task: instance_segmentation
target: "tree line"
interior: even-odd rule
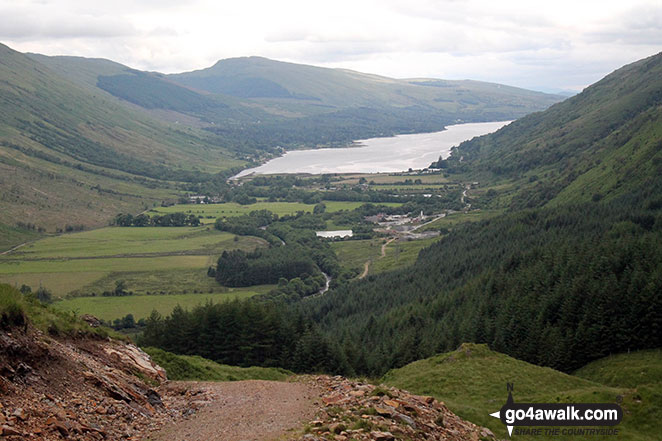
[[[194,215],[179,212],[160,215],[156,215],[150,216],[143,213],[136,216],[129,214],[117,214],[112,224],[123,227],[146,227],[150,226],[161,227],[167,227],[198,226],[201,224],[199,218]]]
[[[169,316],[163,317],[155,310],[145,322],[144,330],[138,341],[139,345],[158,347],[174,353],[186,355],[199,355],[223,364],[243,366],[281,367],[298,372],[336,372],[348,374],[352,372],[340,348],[334,342],[323,335],[312,321],[278,303],[264,303],[236,300],[231,302],[200,305],[189,311],[177,306]]]

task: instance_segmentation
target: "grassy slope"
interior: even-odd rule
[[[24,326],[26,322],[46,333],[53,335],[63,335],[79,337],[86,335],[94,335],[104,338],[110,336],[119,337],[117,333],[105,328],[92,328],[86,323],[78,319],[69,312],[61,311],[43,304],[38,301],[25,296],[19,291],[9,285],[0,283],[0,329],[13,326]]]
[[[381,247],[384,242],[384,239],[369,239],[365,240],[353,240],[333,242],[330,245],[338,257],[341,265],[346,268],[354,269],[360,273],[363,269],[365,262],[369,260],[373,262],[380,258],[381,252]]]
[[[598,360],[589,364],[575,372],[574,375],[603,384],[618,387],[626,387],[633,388],[639,385],[649,384],[662,383],[662,350],[653,350],[641,351],[624,354],[618,354]]]
[[[69,224],[101,225],[119,211],[137,211],[179,194],[175,184],[144,176],[160,178],[158,170],[198,170],[214,172],[238,165],[242,162],[230,158],[225,150],[215,145],[207,133],[162,124],[136,108],[129,108],[113,97],[66,80],[31,58],[0,45],[0,170],[0,223],[12,224],[18,221],[34,223],[51,231]]]
[[[506,382],[514,383],[514,398],[516,402],[617,402],[622,396],[625,413],[624,421],[617,427],[622,430],[617,438],[607,437],[608,439],[652,441],[658,439],[659,429],[659,415],[662,402],[658,389],[653,389],[651,393],[644,394],[617,384],[608,385],[600,384],[588,375],[589,379],[568,375],[554,370],[533,365],[489,350],[486,345],[465,344],[456,351],[417,361],[399,369],[392,370],[384,376],[383,381],[387,384],[406,389],[415,393],[432,395],[444,402],[457,414],[475,423],[488,427],[501,437],[506,438],[507,434],[503,425],[488,414],[496,411],[506,402]],[[518,439],[544,439],[544,437],[530,437],[518,436]],[[630,364],[634,366],[640,362],[635,357]],[[560,440],[576,438],[553,437]],[[621,369],[614,364],[613,369]]]
[[[459,158],[463,157],[464,161],[460,168],[470,172],[473,179],[501,184],[511,180],[517,184],[495,189],[500,195],[500,203],[517,207],[538,206],[547,203],[551,206],[572,202],[587,202],[597,198],[610,199],[644,186],[662,173],[662,112],[662,53],[620,68],[575,96],[553,106],[545,111],[529,115],[516,121],[493,134],[462,143],[450,163],[459,164]]]
[[[419,251],[440,240],[437,236],[433,238],[407,241],[398,240],[391,243],[384,249],[386,253],[384,257],[380,257],[374,261],[370,269],[369,274],[373,274],[396,269],[405,267],[413,264],[418,258]]]
[[[149,348],[142,348],[150,355],[155,362],[165,369],[170,380],[187,381],[235,381],[255,379],[263,380],[280,381],[285,380],[293,374],[286,370],[278,368],[273,368],[251,367],[246,368],[224,365],[219,364],[213,361],[197,356],[186,356],[178,355],[156,348]]]
[[[34,231],[24,229],[0,224],[0,252],[7,250],[19,244],[25,243],[36,239],[42,235]]]
[[[325,112],[348,107],[386,107],[401,108],[411,106],[426,106],[432,111],[440,110],[460,118],[472,112],[478,117],[481,112],[488,113],[509,112],[521,115],[546,107],[559,99],[555,96],[493,84],[470,81],[439,81],[432,87],[430,83],[394,79],[352,71],[286,63],[257,57],[221,60],[210,68],[169,76],[173,80],[189,86],[215,93],[227,91],[227,85],[232,84],[239,78],[248,78],[271,82],[291,95],[287,98],[269,97],[253,99],[269,109],[285,109],[293,113],[306,114]]]
[[[632,426],[650,433],[659,433],[662,416],[662,351],[659,349],[615,355],[601,359],[591,363],[575,372],[576,376],[610,386],[630,389],[634,399],[640,401],[637,405],[638,409],[629,416]]]
[[[162,292],[173,294],[198,291],[207,293],[216,292],[221,288],[211,279],[206,276],[206,270],[223,250],[232,249],[251,250],[266,243],[261,239],[250,237],[238,237],[236,241],[234,235],[203,227],[134,227],[108,227],[101,229],[46,238],[27,245],[9,254],[0,257],[0,280],[17,285],[26,284],[34,289],[43,286],[53,291],[56,296],[62,296],[72,291],[87,293],[114,289],[115,281],[121,279],[127,281],[127,289],[137,293]]]

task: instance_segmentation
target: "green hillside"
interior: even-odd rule
[[[261,99],[265,107],[289,106],[306,113],[322,113],[341,108],[354,107],[378,108],[383,107],[401,108],[415,106],[424,106],[432,110],[439,109],[460,119],[472,119],[469,111],[475,111],[473,118],[481,119],[480,112],[492,112],[498,120],[497,113],[501,112],[501,118],[514,118],[543,108],[559,100],[556,96],[500,85],[472,81],[418,80],[400,80],[342,69],[332,69],[282,62],[259,57],[223,59],[210,68],[168,76],[175,81],[200,90],[244,98]]]
[[[604,358],[588,364],[574,373],[576,376],[610,386],[634,388],[640,385],[662,384],[662,350],[658,350],[640,351],[631,353],[617,354]]]
[[[506,382],[514,384],[513,396],[516,402],[575,402],[620,402],[625,412],[624,420],[618,427],[621,433],[616,437],[598,437],[594,439],[642,440],[656,440],[660,430],[660,410],[662,406],[662,397],[659,393],[651,394],[642,394],[636,385],[627,387],[601,384],[597,382],[526,363],[491,350],[485,345],[463,344],[459,349],[412,363],[404,367],[388,372],[383,379],[386,384],[406,389],[415,393],[435,396],[457,414],[477,424],[488,427],[499,437],[507,438],[506,429],[499,420],[488,415],[503,406],[507,397]],[[620,355],[622,360],[628,360],[631,366],[639,366],[644,352]],[[549,439],[544,437],[517,436],[517,439]],[[628,371],[622,371],[615,365],[612,369],[626,375]],[[576,437],[556,437],[552,439],[576,439]],[[657,378],[658,388],[661,379]]]
[[[223,59],[210,68],[168,76],[172,81],[197,90],[240,99],[243,105],[266,112],[258,124],[250,124],[239,127],[231,126],[214,127],[213,131],[221,136],[236,137],[240,130],[259,146],[268,135],[277,144],[292,147],[337,144],[370,137],[406,133],[440,130],[443,126],[460,121],[488,121],[514,119],[534,111],[541,110],[558,101],[561,97],[501,85],[471,81],[415,80],[400,80],[341,69],[332,69],[282,62],[259,57]]]
[[[463,171],[486,180],[514,179],[519,183],[509,195],[502,195],[493,202],[507,203],[514,208],[539,206],[548,203],[554,206],[570,202],[586,202],[596,199],[612,199],[652,184],[662,173],[662,53],[620,68],[581,93],[544,111],[521,118],[492,135],[463,143],[443,166],[453,171]]]
[[[487,121],[513,119],[544,108],[559,101],[561,97],[501,85],[471,81],[399,80],[351,71],[287,63],[256,57],[222,60],[207,69],[172,75],[142,72],[105,60],[31,55],[35,59],[59,73],[88,87],[92,86],[146,109],[154,117],[205,128],[228,146],[258,159],[263,151],[277,153],[275,146],[285,146],[290,148],[345,144],[357,139],[404,133],[441,130],[446,125],[460,121]]]
[[[66,226],[92,226],[103,225],[118,212],[136,212],[168,199],[176,198],[187,185],[206,179],[211,174],[244,164],[217,144],[218,140],[207,132],[164,124],[135,108],[129,108],[112,96],[92,90],[82,82],[69,81],[32,58],[0,44],[0,186],[0,222],[13,227],[18,223],[34,225],[47,231],[64,230]],[[80,70],[79,78],[90,77],[91,72]],[[116,65],[104,63],[104,69],[117,69]],[[20,243],[21,238],[7,241],[9,245]]]

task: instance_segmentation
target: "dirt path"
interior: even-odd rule
[[[314,401],[321,394],[312,386],[304,383],[251,380],[247,381],[208,383],[198,383],[214,395],[213,401],[185,420],[167,426],[149,436],[149,440],[160,441],[270,441],[278,438],[289,430],[299,428],[303,423],[312,419],[316,410]]]
[[[15,246],[12,248],[3,252],[0,252],[0,255],[5,255],[10,253],[24,246],[33,242],[35,241],[28,241],[30,242],[25,242],[16,246]]]
[[[392,238],[390,239],[382,245],[381,250],[381,258],[385,257],[386,253],[386,248],[389,244],[395,240],[396,240],[396,238]]]
[[[368,274],[370,265],[371,264],[371,260],[367,260],[364,264],[364,268],[362,273],[358,276],[358,279],[361,279],[365,278]],[[389,244],[395,240],[397,239],[395,238],[391,238],[381,246],[381,250],[380,259],[385,257],[386,253],[386,248]]]
[[[371,261],[369,260],[364,263],[364,269],[362,273],[360,274],[358,278],[361,279],[365,278],[367,276],[369,269],[370,263]]]

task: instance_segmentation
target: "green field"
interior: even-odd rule
[[[475,423],[489,428],[500,438],[507,439],[507,432],[499,420],[490,417],[489,413],[499,410],[507,398],[506,383],[514,383],[513,396],[516,402],[553,403],[620,402],[624,410],[624,420],[618,427],[620,431],[619,436],[603,437],[590,437],[596,440],[606,439],[635,441],[653,441],[659,439],[662,417],[662,407],[661,378],[648,378],[644,381],[654,383],[631,388],[619,383],[608,385],[527,363],[490,350],[484,345],[464,344],[458,350],[414,362],[402,368],[389,371],[382,380],[387,384],[406,389],[415,393],[435,396],[457,414]],[[627,371],[622,371],[619,364],[606,362],[611,372],[620,371],[625,379],[629,375]],[[659,365],[662,360],[658,352],[654,359],[648,356],[648,365]],[[553,439],[549,437],[517,436],[517,439],[530,440]],[[630,366],[641,366],[636,354],[633,359],[626,363]],[[577,437],[554,436],[553,440],[577,440]]]
[[[46,238],[23,247],[10,254],[14,259],[27,260],[62,258],[83,258],[105,256],[118,256],[122,257],[136,255],[164,254],[182,252],[189,254],[206,254],[217,253],[229,247],[244,248],[254,245],[252,241],[246,242],[245,237],[238,242],[234,243],[234,235],[217,231],[211,228],[191,227],[110,227],[95,230]]]
[[[360,179],[362,178],[366,179],[367,183],[373,182],[377,185],[396,184],[401,184],[408,179],[412,181],[420,179],[423,184],[431,185],[448,183],[450,181],[441,174],[432,174],[408,176],[404,175],[397,175],[385,173],[378,174],[351,174],[342,176],[338,183],[348,185],[354,185],[358,184]]]
[[[78,314],[88,313],[105,320],[113,320],[131,313],[136,320],[148,317],[153,309],[165,316],[169,315],[175,306],[179,305],[189,309],[209,301],[216,303],[236,299],[242,299],[267,292],[272,289],[273,285],[261,285],[244,288],[230,288],[226,292],[207,294],[192,294],[138,295],[118,297],[80,297],[59,301],[54,304],[54,308],[65,311],[72,311]]]
[[[386,184],[370,185],[370,188],[374,190],[397,190],[417,192],[423,193],[427,190],[435,191],[447,187],[453,188],[453,187],[457,188],[457,185],[450,185],[447,183],[429,183],[427,184]]]
[[[386,253],[385,256],[374,261],[370,268],[369,274],[373,274],[398,269],[413,264],[416,260],[420,250],[429,246],[440,239],[439,237],[425,239],[413,240],[408,241],[400,239],[390,243],[385,249]]]
[[[22,243],[37,239],[41,235],[34,231],[7,226],[0,223],[0,252],[8,250]]]
[[[337,255],[342,266],[346,268],[362,270],[365,262],[369,260],[375,261],[380,258],[382,244],[386,241],[383,239],[369,239],[367,240],[352,240],[332,242],[331,246]]]
[[[256,210],[268,210],[280,216],[296,214],[299,211],[308,212],[312,212],[315,204],[307,204],[296,202],[259,202],[247,205],[243,205],[233,202],[227,202],[216,204],[180,204],[167,207],[157,207],[148,212],[152,214],[163,214],[181,212],[198,216],[202,216],[201,220],[205,223],[213,223],[218,217],[227,217],[238,216],[249,213]],[[324,201],[327,212],[335,212],[343,210],[352,210],[359,207],[366,202],[340,201]],[[383,205],[390,206],[400,206],[400,203],[383,203]]]
[[[342,266],[351,269],[356,269],[362,272],[366,261],[370,261],[369,271],[368,274],[376,274],[382,272],[396,269],[413,264],[417,258],[420,250],[439,240],[439,236],[434,238],[415,240],[407,240],[399,239],[389,243],[385,248],[385,255],[381,256],[381,248],[387,239],[353,240],[334,242],[331,245],[338,257]]]
[[[142,228],[112,227],[45,238],[0,257],[0,281],[17,286],[26,284],[35,289],[42,285],[50,290],[57,296],[63,296],[73,291],[80,293],[100,292],[113,289],[116,280],[126,280],[129,290],[145,293],[149,291],[179,294],[185,290],[206,292],[219,286],[211,279],[206,276],[206,270],[223,250],[238,249],[251,250],[266,243],[262,239],[251,237],[240,237],[204,227],[146,227]]]
[[[417,232],[432,231],[437,231],[443,228],[450,230],[461,224],[468,222],[476,222],[496,216],[504,212],[501,210],[474,210],[466,212],[457,212],[449,214],[442,218],[436,220],[425,226],[420,228]]]

